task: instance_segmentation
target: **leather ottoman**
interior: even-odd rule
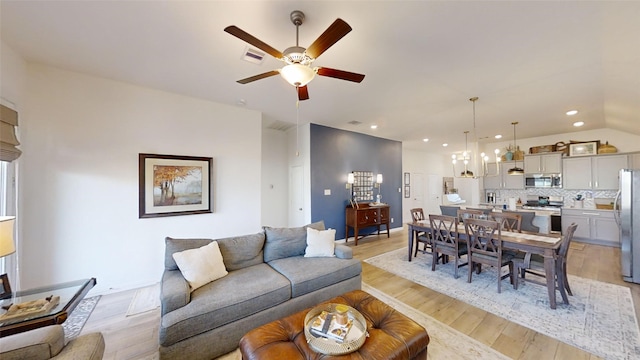
[[[366,292],[360,290],[356,290],[337,297],[326,302],[349,305],[359,311],[367,321],[367,329],[369,336],[362,347],[353,353],[339,356],[324,355],[316,352],[310,348],[306,341],[303,325],[308,309],[264,325],[250,331],[240,340],[240,349],[243,360],[264,359],[368,359],[427,359],[427,347],[430,339],[426,330],[420,325]]]

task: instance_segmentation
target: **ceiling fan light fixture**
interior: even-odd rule
[[[315,70],[307,66],[299,64],[291,64],[283,67],[280,71],[281,75],[287,82],[296,87],[300,87],[304,86],[310,82],[314,77],[316,73]]]

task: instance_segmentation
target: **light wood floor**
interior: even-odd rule
[[[514,359],[599,359],[597,357],[514,323],[399,277],[363,262],[363,281],[475,339]],[[157,359],[159,310],[136,316],[126,317],[126,312],[135,292],[130,291],[103,296],[82,332],[102,331],[106,341],[105,359]],[[577,243],[573,243],[569,253],[568,273],[575,275],[631,288],[637,317],[640,312],[640,285],[627,283],[621,280],[619,249],[615,248]],[[366,237],[360,240],[358,246],[354,246],[352,237],[348,244],[353,248],[355,257],[362,260],[389,251],[407,246],[407,231],[392,231],[390,239],[383,235]]]

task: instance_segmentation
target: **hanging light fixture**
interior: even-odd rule
[[[481,168],[477,170],[480,177],[484,177],[499,176],[499,163],[500,159],[499,154],[499,149],[494,149],[495,157],[495,161],[496,165],[495,172],[490,173],[488,170],[488,165],[489,157],[484,152],[480,154],[480,162],[476,157],[477,155],[473,156],[475,167],[479,163],[481,164]],[[469,153],[467,146],[468,135],[469,131],[465,131],[465,151],[462,155],[462,159],[464,166],[464,171],[458,176],[455,167],[458,157],[456,154],[452,155],[452,160],[454,176],[461,177],[471,178],[475,177],[473,172],[469,168],[469,162],[471,159],[471,153]],[[473,126],[475,145],[475,155],[478,154],[478,141],[476,129],[476,121],[475,102],[480,98],[476,97],[469,98],[473,105]]]
[[[508,170],[508,175],[520,175],[524,174],[524,170],[521,168],[517,166],[517,159],[514,164],[514,167]],[[516,134],[516,126],[519,122],[512,122],[511,124],[513,125],[514,129],[514,147],[517,155],[518,147],[517,149]],[[515,159],[515,154],[514,157]]]

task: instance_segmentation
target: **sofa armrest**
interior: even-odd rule
[[[341,244],[337,244],[336,243],[334,252],[337,258],[345,259],[349,259],[353,258],[353,254],[352,249],[348,246]]]
[[[179,270],[165,270],[162,277],[160,294],[161,310],[161,315],[164,315],[186,305],[190,302],[190,288],[188,283]]]
[[[88,360],[100,360],[103,358],[105,347],[105,343],[103,335],[99,332],[95,332],[78,337],[70,341],[57,356],[51,359],[60,360],[75,360],[79,359]]]
[[[6,337],[0,339],[0,357],[2,360],[35,359],[49,359],[58,354],[64,348],[64,332],[61,325],[54,325],[35,329]]]

